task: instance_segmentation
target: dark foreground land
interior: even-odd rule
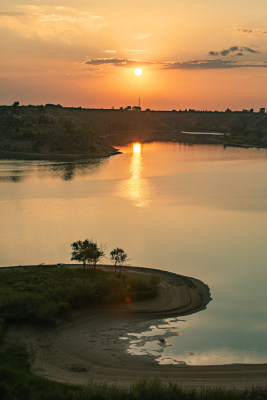
[[[127,332],[133,332],[140,323],[142,328],[156,316],[175,312],[181,315],[189,309],[193,312],[210,302],[209,289],[203,282],[194,279],[160,271],[129,267],[121,274],[113,272],[111,266],[102,266],[101,270],[93,271],[63,266],[41,266],[35,267],[4,269],[0,270],[1,304],[2,325],[5,332],[1,333],[2,344],[0,350],[0,399],[50,400],[54,399],[137,400],[155,399],[168,400],[234,400],[253,399],[262,400],[267,398],[267,394],[265,386],[267,365],[234,365],[198,367],[180,366],[161,366],[150,360],[128,355],[120,337]],[[136,298],[129,310],[127,302],[123,301],[129,297]],[[68,311],[76,309],[80,310],[71,315]],[[160,280],[154,279],[159,274]],[[163,306],[166,310],[157,308]]]
[[[262,400],[267,399],[267,394],[265,389],[259,388],[253,388],[244,390],[206,389],[185,389],[175,384],[170,384],[166,386],[157,381],[142,381],[133,385],[127,389],[119,388],[115,386],[97,385],[92,382],[83,387],[55,382],[49,380],[41,377],[32,375],[30,371],[30,366],[27,353],[23,347],[18,345],[8,348],[1,356],[2,360],[5,364],[0,367],[0,392],[1,400],[159,400],[157,399],[166,400]]]
[[[121,146],[136,141],[142,142],[157,141],[170,141],[193,144],[222,144],[227,146],[262,147],[267,147],[267,114],[263,112],[197,112],[113,110],[70,108],[65,108],[58,106],[0,106],[0,157],[6,157],[54,159],[95,158],[117,154],[116,146]],[[203,132],[211,134],[187,134],[188,131],[193,132]],[[214,133],[221,133],[221,135],[214,135]]]

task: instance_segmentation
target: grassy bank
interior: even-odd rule
[[[173,384],[165,386],[156,381],[148,382],[142,382],[135,384],[129,389],[123,389],[112,387],[90,384],[86,387],[82,387],[54,382],[48,380],[31,374],[27,353],[23,347],[19,345],[14,345],[1,354],[0,379],[0,396],[1,400],[102,400],[207,400],[262,400],[267,399],[267,395],[265,389],[253,389],[238,391],[239,390],[207,389],[198,390],[190,389],[183,389]]]
[[[156,296],[158,287],[159,280],[154,276],[149,279],[99,270],[93,271],[88,269],[39,266],[33,267],[10,269],[4,269],[0,271],[0,317],[8,324],[28,323],[38,325],[44,325],[51,324],[58,318],[67,316],[71,310],[78,309],[90,308],[101,305],[107,305],[132,301],[137,301]]]

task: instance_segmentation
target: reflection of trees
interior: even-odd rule
[[[1,161],[0,168],[0,182],[20,182],[24,179],[24,175],[25,171],[15,162],[10,160],[11,161],[5,161],[2,163]]]
[[[6,162],[0,170],[0,181],[19,182],[35,177],[44,178],[48,177],[54,178],[58,177],[66,181],[72,180],[75,176],[85,176],[93,173],[102,165],[107,162],[107,158],[103,158],[101,159],[97,159],[91,160],[62,162],[40,161],[25,161],[17,160],[19,161]]]
[[[21,182],[23,179],[23,177],[19,175],[11,174],[13,175],[5,176],[0,176],[0,182]]]
[[[93,160],[81,162],[73,162],[61,163],[53,164],[50,174],[50,176],[52,171],[54,177],[55,176],[59,176],[64,180],[69,181],[67,180],[71,180],[76,176],[83,176],[94,173],[100,166],[104,161],[105,163],[106,159],[96,159],[98,160]]]
[[[64,180],[71,180],[73,177],[75,173],[75,168],[73,164],[68,164],[65,169],[63,177]]]

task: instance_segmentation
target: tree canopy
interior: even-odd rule
[[[116,248],[115,248],[110,252],[110,256],[111,260],[114,264],[115,268],[115,272],[117,265],[119,265],[121,269],[121,267],[125,261],[126,261],[128,257],[127,253],[122,249],[118,247]]]
[[[84,267],[85,267],[87,263],[89,265],[93,265],[96,269],[96,265],[99,260],[104,256],[103,246],[101,244],[99,247],[97,243],[92,241],[92,240],[85,239],[84,241],[79,240],[71,244],[72,250],[73,248],[71,260],[75,260],[79,262],[83,262]]]

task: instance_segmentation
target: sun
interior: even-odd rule
[[[141,76],[143,74],[143,70],[141,68],[137,68],[134,70],[134,74],[137,76]]]
[[[141,151],[141,144],[139,143],[133,143],[133,153],[140,153]]]

